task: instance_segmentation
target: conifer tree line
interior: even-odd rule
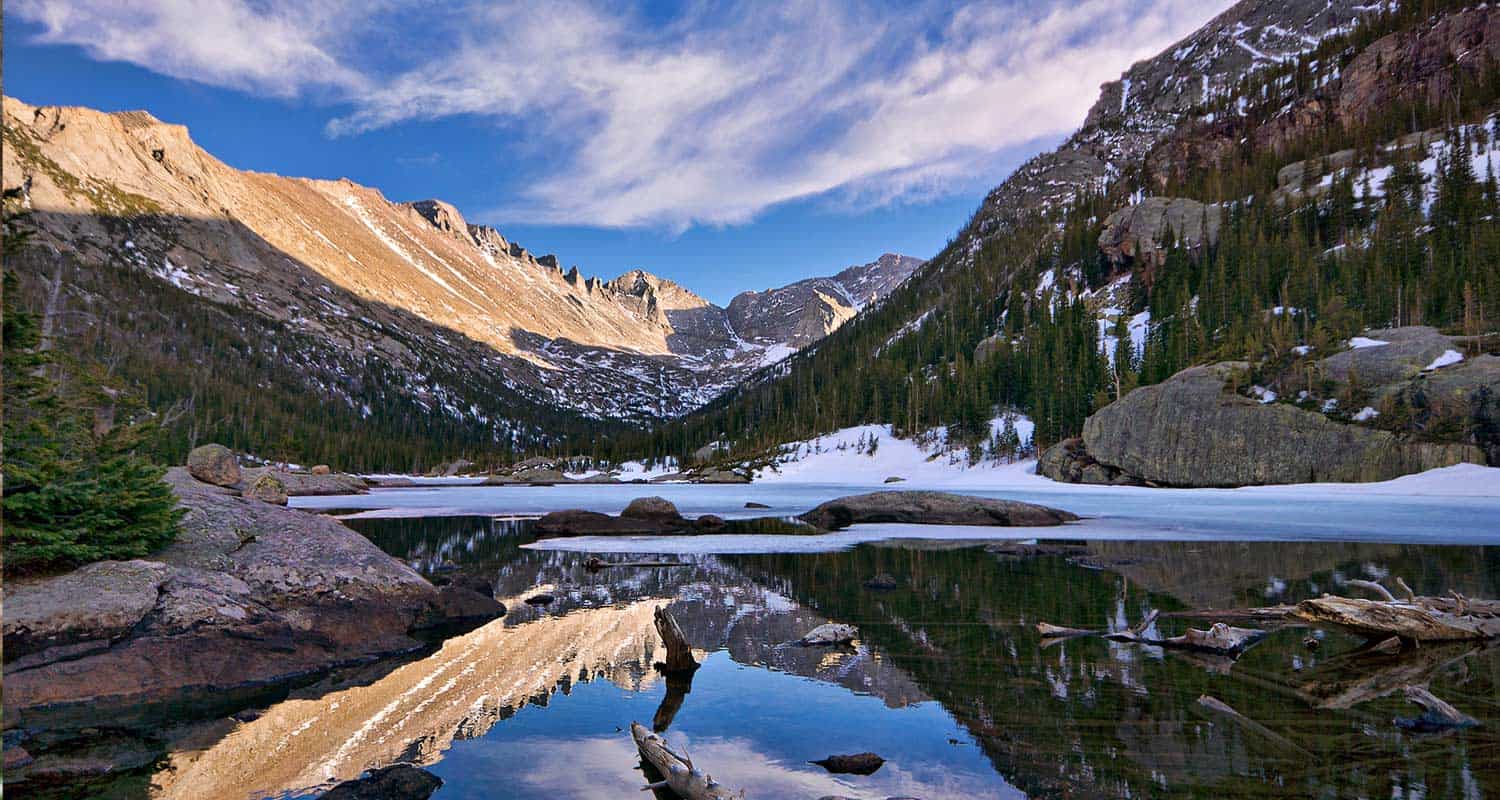
[[[1466,3],[1425,1],[1380,13],[1286,65],[1254,74],[1200,113],[1225,113],[1247,97],[1246,114],[1228,134],[1245,142],[1224,161],[1178,164],[1170,174],[1154,174],[1150,157],[1132,168],[1104,194],[1086,194],[1057,212],[1026,216],[987,240],[966,266],[952,243],[899,291],[823,341],[691,416],[659,426],[640,447],[653,455],[683,455],[707,440],[733,441],[740,455],[849,425],[889,421],[899,435],[946,425],[958,443],[973,444],[987,434],[985,421],[1004,408],[1018,408],[1034,418],[1038,447],[1078,434],[1087,415],[1137,386],[1160,382],[1185,367],[1216,360],[1284,360],[1300,342],[1326,354],[1364,327],[1424,324],[1471,335],[1500,328],[1500,195],[1492,169],[1477,173],[1471,160],[1500,142],[1500,66],[1490,61],[1473,70],[1450,64],[1454,88],[1441,103],[1420,99],[1392,103],[1355,125],[1332,118],[1275,147],[1255,147],[1250,132],[1289,102],[1319,87],[1370,43],[1392,32],[1416,30]],[[1216,243],[1193,247],[1166,240],[1163,264],[1110,264],[1097,247],[1103,219],[1138,193],[1199,199],[1223,221]],[[1116,329],[1115,364],[1100,348],[1098,319],[1086,301],[1087,291],[1128,275],[1132,303]],[[1305,184],[1275,203],[1278,171],[1289,163],[1353,149],[1352,163],[1326,179],[1310,164]],[[1151,312],[1151,330],[1140,353],[1128,346],[1123,318],[1144,311]],[[1400,136],[1438,130],[1438,140],[1399,149],[1385,147]],[[1043,274],[1053,277],[1051,288],[1039,288]],[[1209,135],[1190,127],[1179,135]]]

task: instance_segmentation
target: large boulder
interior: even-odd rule
[[[675,505],[664,498],[657,496],[651,496],[633,499],[621,513],[622,517],[635,519],[658,520],[669,520],[673,521],[681,519],[681,515]]]
[[[665,533],[669,528],[660,520],[610,516],[602,513],[575,509],[548,513],[538,520],[534,529],[539,536],[548,537],[573,536],[652,535]]]
[[[1472,445],[1413,442],[1386,431],[1335,422],[1321,414],[1281,403],[1262,403],[1231,391],[1228,378],[1247,365],[1228,362],[1186,369],[1159,384],[1140,388],[1093,414],[1084,424],[1083,442],[1089,458],[1135,477],[1158,485],[1219,487],[1323,481],[1378,481],[1428,469],[1464,462],[1484,463],[1483,453]]]
[[[231,486],[241,482],[241,473],[237,458],[229,448],[216,444],[206,444],[191,450],[187,460],[187,469],[193,477],[203,482],[218,486]]]
[[[95,563],[61,576],[8,583],[5,591],[5,720],[32,729],[58,724],[76,709],[87,708],[90,716],[143,709],[159,703],[199,705],[212,714],[213,701],[233,692],[298,680],[329,667],[407,651],[419,645],[408,633],[448,614],[478,620],[495,609],[494,600],[457,587],[446,598],[412,569],[334,519],[251,500],[234,491],[202,483],[178,467],[166,475],[186,511],[177,540],[145,561]]]
[[[1077,516],[1065,511],[1023,502],[967,496],[935,491],[884,491],[840,498],[826,502],[799,516],[801,520],[824,530],[837,530],[859,523],[899,523],[994,526],[1051,526],[1077,520]]]

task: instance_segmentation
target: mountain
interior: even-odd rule
[[[1442,462],[1500,457],[1500,415],[1489,357],[1500,307],[1500,190],[1494,177],[1500,157],[1500,10],[1456,1],[1372,5],[1348,0],[1243,0],[1186,38],[1105,84],[1079,130],[1056,149],[1029,160],[990,193],[951,243],[875,309],[656,435],[652,446],[684,452],[712,440],[743,458],[774,445],[860,424],[888,423],[909,436],[941,425],[955,445],[992,453],[990,420],[1008,408],[1031,416],[1041,447],[1079,437],[1107,447],[1097,470],[1086,447],[1060,474],[1149,482],[1197,480],[1218,484],[1331,476],[1303,468],[1298,438],[1276,436],[1290,419],[1310,436],[1367,441],[1373,462],[1349,466],[1342,475],[1388,476],[1439,455]],[[1370,328],[1458,348],[1444,361],[1403,362],[1400,373],[1379,384],[1331,364]],[[1214,375],[1221,390],[1253,401],[1233,414],[1176,408],[1200,375]],[[1181,372],[1184,378],[1109,414],[1096,415],[1142,386],[1161,384]],[[1212,429],[1238,419],[1264,432],[1250,447],[1231,430]],[[1206,462],[1257,460],[1206,472]],[[1150,406],[1154,423],[1127,411]]]
[[[46,309],[60,337],[121,365],[126,378],[143,385],[154,406],[177,406],[185,444],[223,428],[223,417],[250,420],[315,408],[329,420],[288,435],[269,419],[224,437],[248,449],[265,449],[268,434],[290,451],[336,456],[334,431],[383,426],[394,437],[423,436],[433,448],[455,449],[458,442],[522,449],[553,446],[568,436],[590,441],[624,423],[639,425],[686,412],[736,384],[747,375],[821,336],[901,282],[921,261],[893,256],[839,274],[850,286],[838,311],[818,332],[806,325],[794,335],[736,328],[727,312],[673,282],[637,270],[610,281],[583,276],[551,255],[537,256],[490,226],[469,223],[455,206],[440,200],[397,202],[352,181],[291,178],[233,169],[194,144],[184,126],[165,123],[144,112],[104,113],[82,108],[32,106],[4,98],[4,188],[15,193],[35,246],[17,261],[24,291]]]
[[[833,277],[807,279],[780,288],[745,292],[733,298],[727,310],[730,323],[744,340],[769,348],[781,347],[796,350],[818,341],[858,314],[863,308],[888,294],[904,281],[924,263],[921,259],[887,253],[873,263],[847,268]]]

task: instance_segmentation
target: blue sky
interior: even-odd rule
[[[606,278],[637,267],[674,279],[721,304],[743,289],[759,289],[869,261],[887,250],[929,258],[964,224],[986,192],[1029,155],[1054,145],[1078,125],[1102,82],[1195,29],[1228,3],[1181,0],[1090,0],[1050,3],[798,2],[524,3],[244,0],[10,0],[5,5],[4,92],[33,104],[80,104],[107,110],[144,108],[164,120],[188,125],[197,143],[233,166],[290,175],[350,179],[379,188],[393,201],[440,197],[531,249]]]

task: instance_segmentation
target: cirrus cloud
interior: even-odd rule
[[[1023,3],[737,2],[692,2],[663,18],[651,9],[584,2],[423,4],[395,1],[295,3],[284,0],[12,0],[6,11],[41,25],[40,41],[79,45],[94,58],[130,62],[166,75],[265,96],[310,98],[329,107],[328,135],[348,138],[376,129],[461,116],[492,121],[506,131],[496,142],[525,159],[528,187],[496,204],[491,213],[517,222],[671,228],[745,223],[775,204],[817,196],[866,207],[993,185],[1021,150],[1064,134],[1078,125],[1102,83],[1192,31],[1228,4],[1226,0],[1093,0]]]

